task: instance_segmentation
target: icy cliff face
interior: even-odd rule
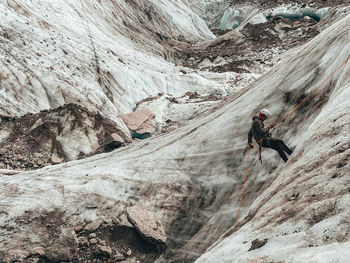
[[[163,262],[210,262],[282,261],[286,257],[291,261],[341,261],[348,256],[349,236],[348,175],[349,167],[349,88],[350,61],[335,73],[312,99],[274,131],[274,136],[281,138],[295,150],[286,166],[273,150],[264,150],[262,167],[253,151],[250,161],[247,187],[239,224],[234,226],[242,185],[242,173],[245,163],[247,136],[252,116],[263,107],[268,107],[272,113],[271,122],[282,117],[347,59],[350,53],[349,36],[350,16],[345,8],[340,16],[334,9],[329,15],[332,25],[311,41],[280,56],[280,64],[253,83],[239,90],[231,78],[245,78],[253,73],[215,73],[174,66],[176,54],[183,47],[185,52],[200,53],[211,47],[219,54],[220,47],[229,53],[227,43],[243,43],[238,30],[216,39],[200,19],[181,1],[57,1],[46,3],[31,1],[1,1],[1,84],[3,88],[1,114],[10,116],[56,107],[68,102],[77,103],[112,120],[128,133],[118,115],[132,110],[140,100],[146,99],[136,107],[153,109],[157,113],[156,120],[167,130],[167,117],[177,122],[185,122],[172,132],[89,158],[22,173],[0,170],[0,260],[34,262],[40,259],[53,262],[86,260],[87,255],[99,260],[123,258],[153,263],[160,254],[149,244],[144,245],[127,219],[126,209],[136,204],[154,212],[164,226],[168,247],[156,261]],[[221,101],[215,98],[228,93],[235,93]],[[271,21],[269,25],[278,26],[282,21]],[[97,138],[89,137],[80,144]]]
[[[216,29],[224,30],[231,30],[236,28],[250,20],[250,23],[265,23],[267,18],[273,16],[278,16],[293,19],[298,19],[305,16],[318,21],[324,18],[330,7],[343,5],[345,1],[338,0],[325,2],[321,0],[305,2],[306,1],[293,1],[289,0],[279,1],[259,1],[255,0],[247,2],[238,0],[219,0],[215,1],[209,0],[189,0],[190,6],[208,25],[211,30],[215,32]]]
[[[240,221],[223,235],[208,252],[199,258],[196,262],[269,262],[273,261],[308,262],[327,262],[334,261],[345,262],[350,255],[348,248],[350,244],[349,227],[349,180],[347,176],[350,170],[349,163],[349,138],[347,131],[349,124],[350,66],[349,61],[344,65],[350,58],[349,32],[350,14],[304,46],[296,50],[295,58],[287,61],[261,79],[249,93],[255,96],[270,89],[265,84],[272,84],[271,91],[279,87],[280,95],[268,94],[261,106],[266,105],[283,116],[286,108],[295,102],[298,96],[304,97],[331,75],[330,79],[325,83],[324,88],[290,118],[276,133],[287,139],[288,144],[297,146],[292,157],[285,166],[281,166],[270,175],[266,175],[266,167],[258,169],[250,162],[249,175],[278,176],[260,191],[257,198],[242,216]],[[265,159],[272,160],[267,150]],[[293,99],[284,97],[286,94],[292,95]],[[281,104],[284,98],[287,104]]]
[[[1,22],[0,35],[0,69],[1,91],[0,98],[2,105],[0,112],[1,116],[11,117],[53,109],[69,104],[78,104],[93,114],[98,111],[102,117],[113,121],[121,136],[130,138],[130,133],[119,116],[132,111],[137,102],[150,96],[155,96],[159,93],[168,93],[172,96],[181,96],[188,92],[197,92],[202,95],[215,94],[226,95],[235,89],[226,84],[230,79],[230,73],[213,79],[210,75],[176,67],[174,63],[176,51],[165,40],[181,43],[192,43],[215,38],[202,19],[183,4],[173,1],[161,3],[157,1],[45,1],[2,1],[0,7]],[[59,146],[65,149],[60,156],[69,155],[75,159],[80,155],[79,147],[66,146],[77,142],[68,137],[61,139],[53,138],[63,144]],[[89,135],[78,141],[85,145],[85,154],[93,152],[99,147],[95,140],[89,140]],[[76,148],[73,152],[67,148]],[[223,80],[218,83],[217,78]]]
[[[216,89],[221,89],[216,83],[194,73],[185,75],[172,64],[166,61],[164,57],[171,61],[172,50],[161,43],[163,38],[193,42],[211,39],[215,37],[200,18],[184,5],[171,0],[166,3],[136,1],[56,1],[52,2],[32,1],[11,1],[3,2],[0,7],[1,17],[1,75],[3,91],[2,98],[4,106],[1,110],[1,115],[22,115],[26,113],[61,106],[66,103],[77,103],[93,111],[97,110],[122,125],[118,119],[118,114],[130,112],[136,103],[147,96],[155,95],[159,92],[167,92],[177,95],[182,95],[186,92],[195,90],[202,93],[210,93]]]

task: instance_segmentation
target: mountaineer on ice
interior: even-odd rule
[[[269,130],[274,127],[274,123],[265,128],[263,122],[270,116],[270,112],[266,109],[262,109],[259,114],[259,116],[253,116],[253,122],[248,134],[248,144],[250,148],[253,148],[254,146],[252,142],[252,138],[253,136],[259,146],[259,158],[261,162],[261,147],[271,148],[277,151],[282,159],[286,162],[288,161],[285,151],[289,156],[293,151],[288,148],[282,140],[276,139],[271,137],[271,133],[269,133]]]

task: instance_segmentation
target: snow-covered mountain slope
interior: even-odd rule
[[[174,65],[176,51],[164,39],[177,43],[194,43],[215,38],[204,22],[183,3],[176,1],[71,1],[9,1],[0,1],[1,26],[0,31],[0,74],[1,88],[0,99],[1,103],[0,116],[11,117],[18,117],[28,113],[39,114],[43,110],[52,110],[68,104],[78,104],[94,115],[97,111],[102,117],[113,121],[121,136],[130,138],[129,132],[119,115],[131,112],[140,100],[162,93],[168,93],[172,96],[182,96],[187,92],[197,92],[202,95],[216,94],[226,95],[236,89],[227,83],[237,74],[229,73],[219,75],[180,68]],[[80,155],[79,145],[71,147],[67,144],[78,143],[67,136],[60,138],[54,138],[62,149],[75,148],[73,152],[63,151],[60,157],[67,155],[76,157]],[[85,149],[84,154],[89,154],[99,147],[95,140],[80,139]],[[88,123],[84,123],[87,130],[91,130]],[[86,137],[96,137],[92,134]]]
[[[233,226],[239,203],[247,144],[247,133],[251,123],[251,117],[263,107],[268,107],[273,114],[271,122],[283,116],[316,87],[348,58],[350,53],[349,36],[350,15],[346,15],[307,44],[290,51],[279,65],[253,83],[213,107],[203,115],[195,117],[185,125],[169,133],[86,159],[16,174],[0,170],[0,260],[8,262],[14,259],[30,262],[40,259],[54,262],[79,260],[79,255],[99,249],[96,258],[116,257],[120,252],[133,259],[149,262],[134,243],[122,248],[118,247],[119,242],[129,240],[132,227],[126,218],[125,209],[135,204],[154,211],[161,220],[168,238],[168,247],[157,262],[192,262],[199,257],[198,262],[273,261],[294,261],[341,260],[348,254],[349,189],[347,176],[349,169],[349,98],[350,62],[338,70],[315,96],[274,131],[274,135],[281,138],[295,150],[286,166],[273,150],[263,150],[264,166],[259,165],[255,153],[251,157],[240,224]],[[57,3],[68,12],[53,21],[65,29],[69,39],[61,42],[68,54],[66,60],[72,60],[75,66],[86,70],[85,74],[71,71],[66,76],[74,85],[67,85],[64,102],[81,100],[81,104],[93,111],[95,105],[105,116],[114,115],[110,118],[116,121],[119,111],[130,110],[139,99],[160,91],[173,92],[182,95],[187,91],[212,91],[218,88],[220,79],[214,78],[207,79],[196,73],[184,74],[177,67],[154,54],[154,42],[142,42],[137,34],[134,42],[125,37],[127,44],[119,46],[95,27],[104,21],[96,18],[96,10],[115,1],[76,1],[77,6],[63,2],[47,3],[8,1],[23,6],[15,12],[2,0],[1,12],[8,15],[2,27],[15,29],[18,11],[23,13],[22,20],[26,21],[29,10],[44,10],[48,6],[53,7],[52,19],[61,13]],[[18,93],[15,101],[23,99],[23,112],[34,111],[50,106],[48,100],[53,105],[59,104],[60,93],[42,96],[39,105],[34,104],[31,86],[13,85],[5,79],[3,84],[10,92],[18,90],[28,91],[29,95]],[[15,44],[23,39],[15,34],[2,34],[1,40],[5,45],[1,62],[8,68],[19,68],[26,53],[33,52],[31,48],[19,48],[9,40],[11,35]],[[104,72],[113,65],[119,65],[113,72],[122,71],[114,78],[126,87],[136,87],[138,92],[131,88],[107,101],[104,89]],[[31,65],[26,73],[33,76],[46,72],[41,62],[50,61],[46,53],[44,57]],[[97,244],[78,235],[82,230],[90,238],[91,233],[104,241]],[[15,104],[7,103],[3,108],[3,114],[15,114]],[[262,240],[263,247],[248,252],[254,239]],[[45,83],[64,85],[53,77],[42,85],[37,77],[37,87],[47,87]],[[72,19],[72,26],[86,21],[89,28],[67,26]],[[184,36],[195,42],[204,35],[198,34]],[[60,38],[54,26],[52,30],[53,42]],[[33,28],[33,34],[41,35],[42,25]],[[82,93],[81,87],[90,87],[90,92]],[[143,3],[136,1],[124,1],[129,5]],[[216,244],[204,255],[205,250],[217,240]],[[140,51],[140,44],[147,51],[146,55]],[[328,247],[332,252],[321,255]],[[37,52],[50,52],[44,47]],[[85,34],[90,30],[93,40]],[[8,74],[12,78],[22,74]],[[25,29],[17,26],[18,33]],[[94,54],[93,46],[100,53]],[[179,1],[167,1],[175,5]],[[111,63],[103,66],[103,60]],[[77,9],[85,12],[78,15]],[[79,54],[74,48],[79,45]],[[11,96],[5,93],[4,99]]]
[[[0,37],[2,98],[3,106],[0,113],[4,115],[22,115],[28,112],[37,112],[42,109],[55,108],[66,103],[77,103],[93,111],[99,111],[122,126],[117,114],[130,112],[136,103],[147,96],[155,95],[159,92],[166,92],[176,95],[182,95],[186,92],[195,90],[200,93],[210,93],[215,89],[226,92],[213,81],[195,73],[184,74],[171,63],[174,51],[162,43],[162,38],[192,42],[211,39],[215,37],[200,18],[184,5],[176,1],[77,1],[10,1],[1,1],[0,9],[1,15]],[[163,59],[168,58],[169,62]]]

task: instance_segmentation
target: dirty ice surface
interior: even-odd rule
[[[4,115],[22,115],[26,113],[61,106],[66,103],[78,103],[92,111],[99,111],[106,117],[115,121],[122,127],[118,114],[131,112],[137,101],[164,91],[178,97],[189,91],[196,91],[201,94],[219,93],[226,94],[232,90],[221,87],[218,82],[206,77],[206,73],[198,74],[194,71],[184,75],[177,66],[163,59],[168,55],[168,50],[156,41],[158,32],[175,37],[181,37],[190,42],[213,39],[215,37],[200,18],[189,9],[173,1],[163,2],[152,1],[148,3],[138,2],[138,6],[133,6],[127,0],[116,3],[105,1],[98,3],[94,1],[52,1],[43,3],[39,1],[12,1],[7,4],[0,4],[1,22],[1,38],[2,44],[0,48],[2,75],[5,80],[0,96],[4,105],[0,113]],[[146,9],[156,9],[155,14],[165,23],[152,23],[147,20],[144,13]],[[138,33],[134,32],[133,24],[140,28]],[[117,15],[122,9],[126,18]]]
[[[275,171],[278,176],[258,197],[240,218],[240,222],[227,231],[207,252],[196,261],[197,263],[218,261],[223,262],[268,262],[272,261],[301,262],[346,262],[350,255],[349,248],[350,244],[349,227],[350,212],[349,199],[349,166],[350,150],[348,130],[350,121],[349,117],[350,107],[350,63],[344,64],[350,57],[349,31],[350,14],[301,48],[296,50],[296,58],[290,60],[270,72],[258,83],[262,85],[275,77],[276,84],[283,83],[282,92],[287,93],[291,91],[295,94],[307,94],[317,87],[329,76],[336,72],[318,93],[289,119],[282,125],[290,127],[281,128],[288,144],[296,147],[289,162]],[[273,112],[281,111],[282,105],[274,102],[274,95],[260,105],[268,105]],[[260,248],[252,248],[255,239],[268,241]],[[324,99],[328,99],[322,108],[316,108]],[[305,114],[313,115],[315,117],[302,119]],[[265,160],[271,157],[267,155],[268,150],[264,150]],[[316,76],[313,82],[307,82],[312,76]],[[253,174],[254,170],[250,170],[249,175]]]
[[[272,113],[271,122],[283,116],[350,57],[350,14],[307,43],[289,52],[280,64],[250,85],[239,90],[226,100],[172,132],[93,157],[19,174],[0,173],[0,247],[5,256],[18,255],[38,244],[57,245],[59,241],[72,238],[72,228],[100,217],[111,224],[116,216],[123,218],[125,208],[135,204],[153,210],[162,220],[166,233],[175,244],[160,258],[159,262],[200,257],[197,262],[256,262],[288,260],[298,262],[315,262],[342,261],[349,256],[349,161],[350,63],[346,64],[332,76],[311,102],[274,130],[274,136],[281,138],[295,150],[286,166],[273,150],[263,150],[264,164],[260,165],[256,154],[251,155],[246,194],[238,227],[233,225],[239,202],[250,118],[262,108],[267,107]],[[112,26],[121,22],[111,13],[101,11],[110,10],[111,1],[78,1],[74,2],[58,1],[44,3],[19,1],[12,8],[2,1],[0,7],[2,28],[1,65],[9,79],[1,93],[3,105],[1,114],[18,114],[35,111],[73,101],[92,109],[96,108],[115,121],[119,121],[118,114],[130,111],[140,99],[163,92],[181,96],[188,91],[219,94],[229,93],[212,74],[181,73],[179,68],[162,58],[167,52],[158,42],[150,41],[141,34],[132,39],[127,33],[132,28]],[[189,40],[211,39],[212,35],[198,23],[191,35],[180,29],[172,34],[182,35]],[[58,234],[54,239],[48,233],[45,219],[51,214]],[[128,1],[121,1],[113,7],[135,14],[135,6],[129,8]],[[249,251],[255,239],[268,241],[261,247]],[[126,16],[129,26],[135,16]],[[164,101],[154,106],[159,109]],[[208,252],[202,255],[210,245]]]

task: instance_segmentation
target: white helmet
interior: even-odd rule
[[[271,115],[270,114],[269,110],[265,108],[266,109],[263,109],[259,112],[262,114],[264,114],[267,118]]]

